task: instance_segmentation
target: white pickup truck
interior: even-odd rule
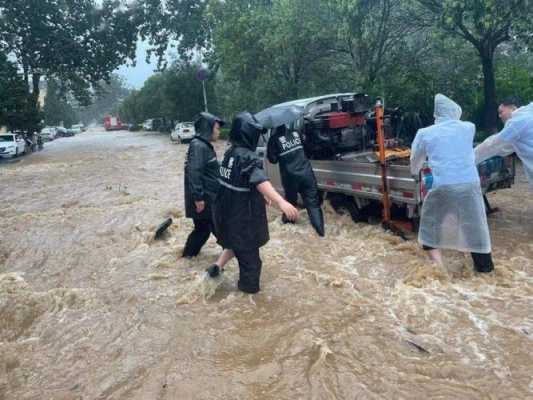
[[[374,150],[345,152],[327,160],[312,159],[311,162],[322,196],[329,199],[333,207],[340,212],[348,212],[355,221],[365,220],[368,215],[366,211],[380,209],[382,200],[382,180],[380,163]],[[390,159],[387,166],[387,176],[390,199],[395,213],[401,215],[411,221],[415,230],[417,226],[422,204],[427,193],[425,176],[411,176],[409,158]],[[484,193],[510,187],[514,183],[515,171],[515,160],[513,156],[503,158],[495,158],[482,163],[479,167],[482,188]],[[305,107],[303,118],[291,125],[290,129],[298,131],[305,140],[304,119],[308,118],[308,113],[317,107],[335,101],[341,96],[350,96],[350,94],[342,94],[317,97],[290,102]],[[266,145],[270,132],[261,138],[257,153],[263,156],[265,169],[275,188],[283,193],[278,165],[271,164],[266,157]],[[427,176],[431,176],[431,171],[427,169],[423,172]]]

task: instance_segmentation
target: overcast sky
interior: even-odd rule
[[[137,62],[135,67],[130,67],[126,66],[120,67],[117,71],[120,75],[124,77],[127,83],[134,88],[140,89],[144,83],[154,72],[157,67],[157,61],[153,56],[150,64],[146,63],[146,53],[148,46],[146,42],[139,42],[137,49]]]

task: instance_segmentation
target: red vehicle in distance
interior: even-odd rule
[[[104,127],[106,131],[120,130],[124,129],[121,122],[119,116],[105,116],[104,119]]]

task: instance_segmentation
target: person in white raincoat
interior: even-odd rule
[[[502,121],[505,125],[501,132],[488,138],[475,148],[476,163],[480,163],[494,156],[505,156],[515,152],[523,163],[525,171],[529,184],[530,191],[533,191],[533,102],[526,106],[518,108],[519,104],[519,100],[515,98],[511,98],[501,103],[499,107],[499,115]]]
[[[435,98],[434,125],[419,130],[413,142],[411,152],[411,172],[416,176],[426,163],[432,170],[433,184],[423,204],[420,218],[419,241],[428,252],[433,262],[443,265],[440,249],[451,249],[472,253],[475,270],[479,272],[491,272],[494,268],[491,255],[491,244],[480,181],[475,162],[473,144],[476,129],[474,124],[460,120],[462,113],[460,106],[442,94],[437,94]]]

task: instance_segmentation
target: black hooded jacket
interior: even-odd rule
[[[231,147],[227,150],[220,168],[220,187],[215,204],[215,230],[220,245],[225,248],[235,250],[248,250],[261,247],[268,242],[269,238],[265,201],[262,195],[257,191],[256,186],[268,180],[263,170],[262,159],[257,156],[255,152],[262,128],[250,113],[244,112],[237,115],[233,122],[230,134]]]
[[[295,186],[296,189],[302,186],[316,185],[316,179],[310,163],[305,154],[301,139],[297,132],[290,132],[283,126],[277,128],[274,133],[269,139],[267,147],[267,157],[270,162],[274,164],[279,162],[281,179],[285,189]]]
[[[214,126],[217,121],[222,127],[223,121],[219,118],[203,111],[196,119],[195,124],[196,135],[190,142],[185,163],[184,185],[185,189],[185,199],[186,217],[196,219],[212,219],[211,206],[215,198],[219,188],[219,163],[214,149],[210,142]],[[199,214],[196,211],[195,201],[205,201],[206,206],[203,212]]]

